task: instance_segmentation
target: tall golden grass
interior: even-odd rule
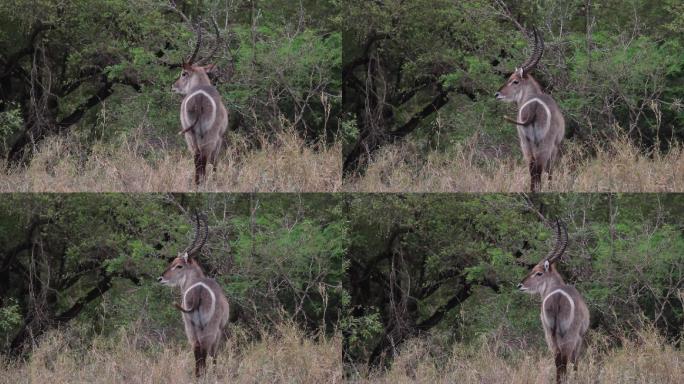
[[[281,325],[271,332],[263,333],[259,341],[244,343],[229,343],[219,354],[216,365],[208,362],[206,375],[199,379],[194,378],[194,360],[192,351],[186,345],[167,343],[150,348],[149,342],[137,332],[123,332],[113,340],[100,339],[87,346],[76,344],[63,333],[54,332],[46,336],[32,352],[28,361],[0,363],[0,383],[46,383],[55,384],[88,383],[189,383],[342,383],[341,338],[320,336],[315,340],[305,336],[303,332],[292,325]]]
[[[385,147],[375,154],[364,174],[342,180],[341,144],[310,146],[293,132],[282,132],[273,139],[262,139],[258,149],[247,149],[247,145],[235,139],[225,150],[216,171],[210,170],[207,182],[197,188],[193,182],[194,167],[191,155],[185,148],[168,149],[165,145],[150,145],[144,140],[133,139],[118,147],[95,146],[90,152],[77,147],[70,138],[56,137],[44,140],[28,166],[5,170],[6,165],[0,161],[0,192],[179,192],[202,191],[249,192],[524,192],[529,190],[529,172],[516,148],[511,153],[489,148],[483,149],[480,137],[476,135],[446,152],[425,152],[409,142]],[[684,192],[684,148],[675,145],[668,153],[645,153],[628,139],[622,137],[601,145],[565,144],[563,154],[554,171],[552,180],[543,179],[543,192]]]
[[[549,352],[542,350],[532,352],[515,349],[499,341],[489,340],[478,347],[468,347],[456,343],[452,349],[441,354],[430,351],[435,348],[426,339],[414,339],[405,345],[391,367],[387,370],[371,372],[357,371],[356,381],[378,383],[471,383],[476,384],[497,383],[555,383],[555,367],[553,359]],[[619,348],[610,348],[602,337],[593,335],[579,361],[577,372],[570,368],[566,383],[627,383],[642,384],[651,383],[668,384],[681,383],[684,370],[684,351],[671,347],[654,329],[645,329],[632,338],[623,338]]]
[[[135,138],[118,147],[95,146],[91,152],[77,146],[71,138],[55,137],[47,139],[40,145],[28,166],[12,168],[5,172],[6,165],[0,162],[0,192],[179,192],[202,191],[243,192],[333,192],[341,189],[341,145],[308,145],[293,132],[282,132],[273,139],[262,139],[258,149],[250,149],[238,139],[232,138],[231,143],[223,152],[216,171],[208,170],[209,179],[197,189],[193,182],[194,167],[192,156],[185,148],[168,149],[165,145]]]
[[[527,166],[523,161],[519,149],[515,148],[511,153],[502,153],[498,150],[484,149],[479,136],[475,135],[465,142],[458,144],[447,153],[433,152],[426,154],[409,143],[388,146],[375,155],[364,175],[346,181],[345,189],[352,191],[377,192],[522,192],[529,191],[530,178]],[[556,192],[574,191],[579,192],[684,192],[684,149],[675,145],[667,154],[655,153],[644,153],[628,139],[621,137],[607,143],[592,145],[565,142],[560,163],[554,168],[552,181],[542,178],[543,191]]]

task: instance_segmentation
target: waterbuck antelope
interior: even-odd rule
[[[553,164],[558,156],[559,147],[565,132],[565,124],[563,115],[553,98],[543,92],[538,82],[528,73],[536,67],[542,56],[544,49],[544,43],[541,35],[534,29],[534,47],[532,55],[521,67],[517,68],[495,95],[497,99],[506,102],[516,102],[518,107],[517,120],[504,115],[506,120],[516,125],[522,151],[529,168],[531,179],[531,191],[535,192],[540,190],[542,173],[546,170],[550,181]]]
[[[198,26],[197,31],[198,39],[192,56],[182,64],[182,70],[180,76],[173,86],[173,91],[185,95],[180,107],[180,118],[182,129],[178,134],[184,134],[189,150],[194,154],[195,174],[194,179],[197,186],[204,180],[207,162],[211,163],[216,171],[216,164],[221,147],[224,134],[228,124],[228,113],[216,88],[212,85],[208,75],[215,68],[214,64],[202,65],[205,59],[195,62],[202,40],[202,29]],[[217,41],[214,54],[218,47],[219,35],[218,28],[214,22],[216,31]]]
[[[181,304],[174,303],[175,307],[181,311],[188,340],[194,351],[195,363],[195,375],[199,377],[205,369],[207,353],[216,363],[215,357],[226,325],[232,315],[228,301],[222,289],[215,280],[205,276],[200,266],[193,258],[201,249],[207,240],[208,230],[206,218],[198,214],[195,217],[195,236],[191,244],[176,258],[171,263],[158,279],[160,283],[169,286],[179,286],[181,293]]]
[[[531,272],[518,285],[518,290],[533,294],[540,294],[542,298],[541,313],[541,320],[548,348],[555,354],[556,380],[559,384],[566,371],[567,363],[572,362],[577,371],[577,360],[581,350],[583,338],[589,326],[589,312],[585,302],[575,287],[566,284],[557,270],[555,264],[562,256],[568,244],[567,229],[561,221],[557,220],[555,238],[556,244],[553,250],[533,268]]]

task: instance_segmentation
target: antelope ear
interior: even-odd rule
[[[183,261],[187,263],[188,261],[188,253],[186,252],[184,252],[182,256]]]
[[[547,259],[544,263],[544,268],[546,272],[548,272],[550,265],[548,260]]]
[[[214,71],[216,69],[216,65],[214,64],[209,64],[204,66],[203,67],[203,68],[206,73],[210,73]]]
[[[523,70],[523,68],[516,68],[515,70],[515,74],[521,77],[525,76],[524,75]]]

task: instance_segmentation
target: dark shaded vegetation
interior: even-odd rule
[[[671,343],[681,342],[684,319],[682,290],[684,286],[684,197],[677,195],[645,195],[579,194],[545,195],[531,199],[523,195],[471,195],[465,194],[359,195],[347,198],[347,210],[351,218],[349,264],[346,285],[351,298],[345,323],[344,359],[349,366],[383,367],[389,364],[408,340],[431,340],[435,351],[447,351],[456,343],[477,345],[484,339],[518,350],[546,349],[539,318],[539,301],[517,291],[516,286],[528,272],[553,246],[553,233],[546,223],[549,219],[560,218],[568,224],[569,245],[559,265],[560,272],[567,283],[575,285],[585,298],[591,313],[591,331],[616,343],[623,336],[636,334],[644,324],[652,324]]]
[[[162,286],[155,281],[171,259],[184,249],[192,238],[191,212],[196,209],[206,212],[209,219],[209,240],[198,260],[208,276],[215,278],[224,288],[231,303],[239,308],[240,327],[257,339],[260,332],[284,321],[292,321],[307,332],[331,335],[335,332],[344,295],[341,283],[344,274],[343,259],[347,244],[347,226],[340,217],[337,199],[331,195],[311,195],[304,199],[297,195],[147,195],[104,194],[44,195],[19,194],[5,196],[0,203],[0,319],[0,341],[3,350],[13,355],[21,355],[47,331],[68,326],[85,341],[98,336],[114,335],[120,328],[135,325],[141,334],[155,340],[184,339],[180,316],[172,304],[178,301],[178,292]]]
[[[684,140],[684,24],[682,3],[676,0],[594,1],[579,0],[538,2],[529,0],[411,1],[350,1],[343,11],[343,64],[342,68],[344,123],[346,136],[344,166],[347,175],[364,170],[377,150],[388,144],[406,141],[413,142],[426,153],[433,151],[449,152],[452,147],[477,133],[483,136],[482,145],[504,152],[517,151],[515,128],[501,118],[511,107],[497,103],[493,96],[506,77],[530,55],[527,46],[528,31],[535,27],[543,33],[547,49],[535,76],[558,102],[566,117],[566,138],[581,143],[605,142],[619,135],[626,135],[644,149],[667,150],[671,144]]]
[[[208,56],[216,48],[213,61],[219,68],[213,79],[230,112],[230,128],[256,147],[261,137],[270,137],[286,130],[294,130],[309,143],[332,142],[336,131],[340,100],[341,37],[332,18],[335,9],[331,1],[196,1],[192,0],[92,1],[65,2],[48,0],[38,1],[13,0],[0,4],[0,154],[12,165],[28,162],[36,147],[49,135],[70,135],[82,144],[84,159],[95,142],[111,147],[128,140],[137,126],[145,125],[146,140],[157,149],[184,144],[178,134],[180,96],[171,93],[171,85],[179,73],[178,64],[192,52],[196,30],[202,30],[205,39],[199,55]]]

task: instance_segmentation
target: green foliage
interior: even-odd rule
[[[2,138],[1,148],[3,152],[8,150],[8,143],[6,139],[20,130],[24,123],[21,114],[21,110],[15,104],[11,104],[7,107],[3,105],[4,103],[0,100],[0,138]]]
[[[22,322],[22,317],[20,309],[16,299],[10,298],[0,309],[0,338],[6,343],[11,334]]]
[[[348,201],[352,244],[349,249],[350,266],[347,288],[351,294],[350,319],[345,320],[354,333],[365,334],[359,327],[368,326],[365,338],[357,337],[356,344],[347,348],[352,360],[365,362],[373,360],[373,353],[387,343],[384,351],[389,354],[407,338],[426,332],[433,339],[444,339],[441,343],[460,342],[471,343],[479,340],[495,338],[509,345],[535,345],[543,349],[544,339],[539,322],[539,298],[520,293],[515,286],[553,246],[553,233],[539,218],[539,206],[547,218],[559,217],[567,223],[570,241],[565,258],[557,265],[566,282],[576,286],[589,304],[593,330],[609,335],[628,334],[646,322],[652,324],[671,341],[679,340],[684,322],[680,298],[684,273],[684,239],[682,235],[684,200],[680,195],[586,195],[578,194],[526,197],[507,195],[428,194],[410,195],[356,195]],[[365,317],[376,319],[377,313],[383,329],[378,335],[375,322],[367,324]]]
[[[243,296],[257,298],[253,304],[259,307],[270,307],[272,311],[281,306],[289,313],[318,322],[328,315],[325,311],[334,309],[341,300],[342,290],[340,284],[344,274],[343,260],[348,242],[346,224],[339,222],[323,225],[307,218],[292,221],[292,217],[280,214],[264,213],[254,217],[237,217],[232,220],[236,240],[232,243],[236,266],[242,273],[233,275],[229,278],[228,289]],[[280,287],[276,292],[270,292],[274,286]]]
[[[585,287],[591,304],[596,312],[605,323],[601,325],[613,332],[639,320],[634,312],[636,308],[646,317],[667,330],[671,337],[678,337],[675,324],[680,324],[684,318],[681,306],[677,304],[682,282],[682,273],[681,268],[684,261],[684,240],[681,235],[680,224],[663,224],[652,227],[654,223],[621,219],[612,232],[607,228],[596,228],[597,244],[592,265],[594,271],[591,281],[582,282],[580,286]]]
[[[370,309],[364,316],[346,316],[341,320],[340,327],[345,330],[344,335],[348,353],[352,356],[362,356],[370,354],[369,348],[375,343],[382,334],[384,329],[383,325],[381,321],[379,312],[375,309]]]
[[[66,2],[13,0],[0,6],[0,45],[0,56],[8,58],[21,51],[15,66],[0,64],[0,74],[7,70],[11,80],[2,84],[2,93],[25,114],[34,110],[31,103],[46,103],[38,108],[43,120],[58,122],[76,112],[107,83],[111,84],[111,95],[97,103],[66,130],[79,137],[86,149],[98,141],[107,146],[119,145],[141,130],[145,131],[144,139],[157,146],[160,141],[169,146],[186,146],[177,133],[180,97],[169,90],[178,75],[178,69],[172,67],[188,57],[196,41],[194,29],[199,22],[204,31],[204,43],[199,56],[208,56],[216,46],[214,61],[218,69],[212,79],[222,95],[231,115],[231,127],[239,130],[249,142],[256,142],[258,137],[269,137],[286,129],[293,129],[309,141],[330,141],[336,128],[341,97],[339,74],[341,70],[341,35],[329,21],[332,5],[327,2],[304,2],[298,7],[286,1],[256,2],[241,0],[228,3],[216,0],[203,2],[146,0],[132,2],[123,0]],[[29,73],[33,73],[50,94],[49,101],[29,99],[30,81]],[[22,129],[0,129],[0,139],[12,143],[29,130],[32,120],[19,123]],[[32,130],[38,141],[55,127],[41,126]],[[39,26],[49,26],[38,33],[36,41],[26,41]],[[33,60],[31,53],[34,48],[45,53],[39,60]],[[213,19],[219,29],[219,41],[214,34]],[[184,16],[193,21],[193,27],[184,21]]]
[[[497,102],[492,96],[511,72],[528,58],[530,51],[523,29],[538,28],[543,33],[546,48],[541,63],[534,73],[544,89],[556,99],[565,115],[567,138],[584,143],[591,143],[625,133],[645,148],[667,149],[672,141],[681,142],[684,138],[684,114],[681,102],[684,97],[684,59],[683,32],[680,1],[633,0],[628,6],[618,1],[593,2],[556,0],[544,2],[535,1],[497,2],[473,0],[459,2],[418,0],[409,2],[397,1],[370,2],[353,0],[342,12],[345,41],[343,52],[345,71],[345,111],[354,113],[361,132],[368,131],[345,149],[347,155],[359,147],[375,148],[397,139],[393,134],[414,118],[419,122],[405,137],[426,152],[433,150],[448,151],[477,133],[482,145],[508,152],[517,140],[514,127],[503,121],[502,116],[512,113],[514,106]],[[449,101],[431,113],[419,114],[444,90],[449,90]]]
[[[337,133],[342,142],[346,147],[352,144],[358,139],[359,135],[359,128],[355,119],[350,119],[341,121],[340,128]]]
[[[178,312],[172,305],[178,298],[178,291],[157,284],[156,279],[168,264],[192,240],[193,228],[185,213],[197,209],[208,213],[210,236],[202,254],[196,257],[208,276],[213,277],[223,286],[231,302],[240,310],[244,322],[256,331],[270,327],[275,319],[295,320],[308,329],[331,333],[337,329],[342,300],[347,296],[341,285],[346,266],[344,259],[349,242],[346,223],[340,219],[339,199],[328,196],[261,195],[257,202],[249,195],[164,195],[100,194],[40,195],[16,194],[0,201],[0,246],[11,251],[0,284],[4,306],[0,311],[0,333],[4,348],[18,333],[17,326],[28,316],[40,316],[44,323],[30,323],[34,329],[45,330],[64,314],[75,313],[67,321],[82,337],[89,338],[95,334],[114,335],[121,328],[135,323],[143,332],[160,333],[179,340],[184,339]],[[31,281],[46,282],[32,286]]]

